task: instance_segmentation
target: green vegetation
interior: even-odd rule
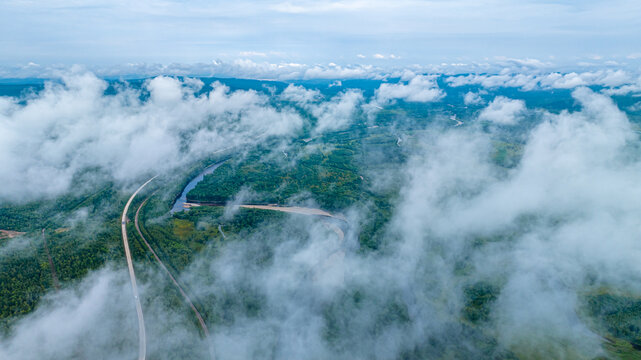
[[[0,239],[0,245],[5,246],[0,257],[0,322],[0,331],[7,331],[11,323],[17,319],[17,315],[29,313],[36,307],[41,297],[53,286],[50,267],[45,252],[41,229],[45,229],[49,251],[54,262],[59,280],[68,283],[81,278],[90,271],[99,268],[108,260],[121,260],[122,256],[120,245],[121,241],[118,217],[118,209],[121,205],[120,199],[110,186],[94,194],[76,197],[65,197],[49,202],[32,203],[22,206],[1,208],[0,227],[27,231],[25,235],[12,239]],[[84,216],[77,212],[82,209],[87,218],[72,221],[79,222],[68,229],[64,228],[69,220]],[[48,217],[52,207],[59,208],[55,217]]]
[[[224,241],[234,241],[238,239],[238,234],[258,226],[262,223],[283,219],[285,215],[277,212],[248,209],[240,209],[238,214],[229,220],[224,217],[224,207],[196,207],[188,211],[175,213],[173,217],[165,218],[159,221],[150,221],[144,220],[159,214],[164,207],[158,200],[153,199],[142,211],[141,230],[150,244],[167,265],[176,271],[180,271],[190,264],[196,255],[200,253],[208,245],[215,248]],[[150,262],[155,263],[151,256],[141,243],[136,243],[134,255],[140,258],[147,258]],[[135,233],[133,227],[131,233]]]
[[[365,215],[357,226],[360,251],[374,253],[388,242],[396,240],[386,227],[391,219],[404,174],[400,171],[430,122],[439,121],[450,126],[447,114],[454,112],[463,120],[476,110],[464,108],[447,109],[446,115],[441,104],[402,103],[397,106],[382,110],[370,124],[359,123],[346,130],[296,142],[283,151],[264,146],[229,159],[212,174],[205,177],[188,195],[188,201],[223,204],[235,198],[245,189],[249,193],[246,203],[293,205],[313,203],[328,211],[345,213],[353,206]],[[51,255],[63,287],[72,285],[88,273],[110,262],[124,263],[119,215],[129,194],[118,193],[111,184],[104,184],[99,190],[19,205],[7,204],[0,206],[0,229],[23,231],[27,234],[15,239],[0,239],[0,245],[16,244],[3,248],[0,263],[0,331],[7,331],[19,317],[34,310],[43,295],[54,286],[40,231],[44,229]],[[282,232],[291,231],[291,237],[305,239],[306,233],[300,228],[285,225],[293,215],[270,211],[243,209],[229,217],[222,206],[202,206],[168,216],[169,202],[192,177],[208,164],[220,161],[218,156],[192,163],[181,180],[163,186],[141,211],[141,231],[171,272],[177,276],[193,263],[197,257],[216,257],[224,243],[249,241],[261,231],[264,238],[288,237]],[[488,281],[478,281],[462,287],[462,309],[454,315],[463,323],[452,327],[463,331],[450,336],[469,340],[481,353],[468,353],[465,347],[458,348],[439,339],[426,339],[425,344],[403,350],[402,359],[422,359],[436,352],[448,355],[452,358],[476,357],[512,359],[517,357],[513,353],[499,348],[498,341],[487,329],[492,320],[491,310],[501,293],[501,285]],[[641,299],[631,295],[621,295],[612,289],[585,295],[582,310],[597,333],[604,337],[604,346],[614,358],[641,359]],[[379,335],[390,328],[402,328],[411,324],[411,313],[400,298],[381,298],[365,289],[346,289],[340,297],[319,304],[323,314],[323,338],[338,349],[350,347],[343,339],[356,337],[346,315],[373,304],[374,327],[363,329],[362,336]],[[263,295],[248,284],[193,300],[209,323],[230,324],[236,320],[233,316],[259,317],[265,312]],[[517,166],[524,150],[517,137],[510,133],[493,138],[494,150],[491,154],[493,163],[507,169]],[[130,222],[128,226],[131,249],[136,262],[155,267],[156,263]],[[273,248],[255,241],[247,255],[249,266],[261,267],[270,264]],[[510,241],[518,235],[508,233],[487,235],[470,240],[470,247],[481,247]],[[167,303],[176,308],[185,307],[179,293],[168,283],[161,284]],[[453,276],[463,279],[471,273],[472,263],[466,259],[456,259]],[[517,219],[516,233],[525,233],[532,222],[540,220],[533,218]],[[130,219],[150,191],[136,198],[129,215]],[[189,269],[204,277],[212,275],[205,269]],[[139,276],[144,280],[149,275],[142,271]],[[398,119],[408,120],[396,127]],[[382,178],[386,180],[383,184],[373,182]]]
[[[500,141],[496,141],[494,145],[495,145],[495,151],[493,155],[493,160],[497,165],[509,168],[516,166],[519,162],[522,155],[523,150],[522,146],[518,144]]]
[[[252,194],[243,202],[254,204],[300,204],[311,198],[320,208],[335,212],[342,212],[353,206],[365,207],[369,215],[359,234],[360,243],[364,249],[377,249],[383,240],[383,228],[391,216],[393,202],[398,192],[398,179],[392,186],[383,189],[372,186],[368,179],[382,173],[397,177],[399,167],[406,159],[402,148],[397,145],[397,138],[377,129],[368,132],[359,127],[351,130],[328,135],[316,141],[298,143],[287,150],[287,154],[260,149],[238,160],[230,160],[208,175],[187,195],[189,201],[206,203],[223,204],[235,198],[245,188]]]
[[[589,317],[595,321],[595,329],[607,339],[606,343],[606,348],[612,353],[624,359],[641,359],[641,298],[634,296],[622,294],[606,289],[601,289],[600,291],[585,295],[583,301],[585,311]]]
[[[499,287],[486,282],[479,282],[464,288],[465,306],[463,309],[463,318],[473,323],[483,322],[488,320],[492,305],[500,292],[500,288]]]
[[[294,196],[302,192],[309,192],[322,207],[329,210],[339,210],[355,203],[362,192],[362,183],[354,163],[355,147],[353,142],[332,147],[312,149],[302,146],[298,148],[296,153],[287,154],[287,158],[281,154],[280,159],[264,161],[261,153],[255,153],[237,162],[227,162],[219,167],[214,173],[205,177],[187,196],[189,201],[221,203],[223,204],[231,199],[246,186],[256,193],[256,199],[249,199],[249,203],[270,204],[284,204]],[[294,158],[295,164],[286,163],[290,155]]]

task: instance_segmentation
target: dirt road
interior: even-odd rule
[[[336,214],[332,214],[324,210],[316,208],[312,208],[291,206],[263,205],[259,205],[243,204],[238,206],[242,208],[256,209],[278,211],[291,213],[295,213],[305,215],[309,215],[322,216],[334,218],[341,220],[346,221],[345,217],[341,215]],[[210,206],[210,204],[204,203],[184,203],[185,208],[195,207],[200,206]],[[221,205],[212,205],[215,206],[223,206]]]
[[[201,315],[189,297],[175,278],[164,264],[150,245],[142,233],[139,226],[139,215],[140,211],[150,198],[147,198],[138,208],[135,215],[134,222],[136,230],[140,237],[143,241],[147,248],[152,254],[159,265],[169,277],[182,296],[197,318],[200,326],[209,345],[210,358],[215,360],[215,354],[210,341],[209,340],[209,331]]]

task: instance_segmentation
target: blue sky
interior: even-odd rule
[[[7,66],[26,63],[51,64],[189,63],[241,59],[270,62],[369,64],[381,66],[401,66],[409,64],[426,64],[478,62],[507,58],[531,59],[558,64],[571,64],[589,61],[633,61],[641,57],[641,0],[581,1],[482,0],[420,1],[416,0],[276,1],[169,1],[75,0],[32,1],[0,0],[0,64]]]

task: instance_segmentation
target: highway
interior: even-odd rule
[[[127,223],[127,214],[130,206],[136,195],[157,176],[154,176],[138,188],[131,196],[127,202],[122,213],[121,224],[123,242],[132,288],[138,318],[139,338],[139,353],[138,360],[146,360],[146,341],[145,328],[143,314],[136,283],[136,279],[127,236],[127,231],[126,227]]]
[[[138,208],[135,214],[134,222],[137,232],[150,252],[151,252],[159,265],[165,272],[183,297],[185,301],[192,310],[197,318],[206,340],[209,348],[210,358],[213,360],[215,359],[215,354],[212,343],[209,339],[209,331],[201,315],[189,297],[155,252],[142,233],[139,226],[139,212],[149,199],[148,197]]]

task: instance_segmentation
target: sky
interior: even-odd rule
[[[208,63],[215,60],[230,61],[245,59],[257,62],[317,64],[370,64],[386,67],[425,64],[484,62],[512,58],[536,60],[542,63],[565,65],[592,61],[624,64],[641,59],[641,47],[638,37],[641,32],[641,2],[633,0],[596,1],[469,0],[433,1],[409,0],[387,1],[374,0],[314,1],[205,1],[143,0],[134,2],[118,0],[75,0],[33,1],[1,0],[0,5],[0,66],[14,66],[28,64],[62,64],[107,65],[137,63]]]

